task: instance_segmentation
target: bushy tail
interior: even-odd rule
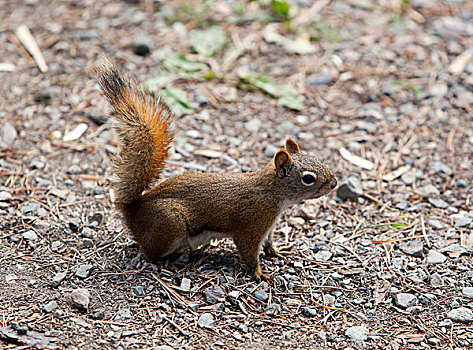
[[[163,166],[173,139],[171,128],[172,114],[164,104],[151,96],[146,94],[131,80],[122,75],[118,69],[107,58],[102,58],[93,70],[94,75],[101,86],[105,96],[116,111],[117,131],[120,143],[118,156],[115,161],[115,173],[119,180],[114,184],[115,194],[115,205],[128,205],[141,197],[143,192],[158,176]]]

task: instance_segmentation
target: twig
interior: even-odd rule
[[[174,322],[167,317],[165,316],[162,318],[166,321],[179,331],[184,337],[188,337],[190,336],[189,333],[187,333],[180,327]]]

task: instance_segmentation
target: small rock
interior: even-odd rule
[[[431,169],[438,172],[441,172],[447,175],[451,175],[453,173],[451,168],[447,165],[441,162],[436,162],[431,165]]]
[[[469,298],[473,299],[473,287],[464,287],[462,291],[462,293],[463,297],[468,298]]]
[[[218,302],[224,301],[225,297],[225,294],[223,290],[220,286],[216,285],[208,287],[204,290],[204,294],[207,302],[210,304],[215,304]]]
[[[75,164],[71,166],[70,166],[66,172],[67,174],[74,175],[80,174],[82,171],[80,167],[76,164]]]
[[[399,247],[401,251],[408,255],[418,257],[422,256],[424,248],[424,243],[418,240],[413,240],[411,241],[404,241],[399,244]]]
[[[248,131],[253,132],[257,132],[261,126],[262,122],[258,119],[254,118],[245,123],[245,127]]]
[[[317,312],[316,309],[312,308],[308,308],[304,307],[301,311],[304,316],[309,317],[313,317],[317,316]]]
[[[408,205],[408,203],[404,202],[398,202],[395,206],[395,208],[399,210],[403,210],[407,209]]]
[[[358,178],[353,177],[349,177],[351,178],[348,178],[347,182],[339,186],[337,190],[337,195],[340,199],[345,200],[350,199],[348,200],[356,201],[358,197],[362,195],[363,194],[363,190],[360,182]]]
[[[414,178],[413,174],[409,172],[410,173],[406,173],[402,174],[401,179],[407,186],[411,186],[414,182]]]
[[[5,122],[0,129],[0,135],[2,142],[8,145],[11,145],[17,137],[18,133],[14,127],[10,122]]]
[[[368,337],[369,330],[364,326],[354,326],[349,328],[345,331],[345,335],[349,340],[350,341],[355,342],[359,342],[366,341]]]
[[[131,314],[129,309],[125,308],[124,309],[120,309],[114,317],[113,319],[116,321],[123,321],[131,318]]]
[[[67,274],[63,272],[58,272],[53,278],[51,282],[51,286],[54,288],[59,286],[65,278],[66,278]]]
[[[455,223],[455,227],[467,227],[471,225],[472,221],[472,219],[468,217],[460,217]]]
[[[332,257],[332,253],[330,251],[326,250],[320,250],[320,251],[316,253],[314,257],[317,262],[326,262]]]
[[[175,349],[171,347],[166,345],[164,345],[156,347],[153,349],[158,350],[173,350]]]
[[[25,240],[30,241],[37,241],[38,237],[34,230],[29,230],[27,231],[22,233],[22,236]]]
[[[417,304],[417,298],[415,295],[407,293],[398,293],[393,296],[393,301],[396,306],[400,307],[405,309],[409,307],[414,306]]]
[[[141,35],[136,35],[133,40],[133,51],[136,55],[143,56],[147,56],[149,55],[151,51],[152,41],[150,37],[148,35],[140,34]]]
[[[458,179],[456,182],[456,186],[459,188],[466,188],[467,186],[467,182],[463,179]]]
[[[333,76],[330,74],[323,73],[321,74],[316,74],[312,75],[307,78],[307,83],[311,86],[316,86],[325,85],[329,84],[333,82]]]
[[[104,319],[105,317],[105,310],[101,309],[95,309],[90,316],[93,319],[97,320]]]
[[[447,259],[447,257],[441,253],[433,249],[431,249],[428,254],[427,257],[427,263],[430,264],[439,264],[444,263]]]
[[[428,197],[441,194],[440,193],[439,190],[434,186],[431,184],[424,186],[417,189],[417,193],[422,197]]]
[[[436,229],[442,229],[444,227],[442,222],[439,220],[435,219],[431,219],[426,223]]]
[[[58,305],[56,301],[50,301],[50,302],[43,306],[42,310],[47,313],[51,313],[52,312],[58,308]]]
[[[212,326],[214,323],[214,318],[212,314],[208,313],[203,313],[199,318],[197,323],[200,327],[205,328],[212,328]]]
[[[183,278],[181,282],[180,287],[181,288],[186,291],[189,291],[191,286],[191,280],[187,278]]]
[[[422,307],[418,305],[416,306],[412,306],[407,308],[406,311],[411,314],[416,315],[421,313],[422,311]]]
[[[277,304],[270,304],[269,306],[268,304],[265,310],[265,312],[267,315],[271,315],[274,316],[279,314],[281,310],[281,306]]]
[[[84,265],[80,265],[76,271],[75,276],[80,278],[83,279],[87,278],[90,274],[90,272],[93,267],[93,265],[89,265],[88,264]]]
[[[453,321],[457,322],[468,323],[473,321],[473,310],[463,307],[461,307],[450,311],[447,315],[447,317]]]
[[[0,201],[7,201],[11,199],[12,197],[11,193],[6,191],[0,191]]]
[[[265,147],[264,151],[264,155],[269,158],[271,158],[278,152],[279,148],[271,144],[269,144]]]
[[[430,282],[433,288],[434,287],[441,287],[443,284],[443,280],[441,276],[436,272],[430,276]]]
[[[260,289],[254,293],[254,295],[255,297],[260,300],[264,302],[265,302],[269,299],[268,295],[264,290]]]
[[[442,341],[438,338],[432,337],[434,338],[430,338],[426,341],[431,345],[434,345],[435,346],[440,344],[441,342]]]
[[[429,198],[429,203],[436,208],[444,209],[448,207],[448,203],[445,201],[439,198]]]
[[[71,296],[72,302],[74,306],[82,310],[87,310],[90,302],[90,293],[87,289],[83,288],[79,288],[72,291]]]

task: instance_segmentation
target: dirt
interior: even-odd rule
[[[26,1],[1,2],[0,106],[0,348],[119,349],[470,349],[473,345],[473,238],[472,211],[473,149],[473,4],[467,1],[297,1],[286,18],[273,12],[270,2],[224,1]],[[189,111],[175,118],[176,143],[163,177],[190,171],[249,171],[261,168],[289,136],[299,141],[302,150],[318,155],[336,174],[340,187],[322,199],[304,202],[285,212],[275,227],[275,246],[287,248],[285,259],[261,259],[263,267],[275,276],[268,282],[256,283],[246,274],[232,242],[224,240],[197,252],[181,254],[156,264],[148,263],[125,230],[110,201],[111,158],[117,149],[109,116],[111,111],[88,71],[105,52],[122,68],[143,82],[170,72],[162,61],[176,53],[206,64],[205,75],[179,71],[169,85],[186,91]],[[229,40],[211,57],[192,54],[192,34],[213,25],[221,26]],[[257,88],[254,81],[240,73],[249,70],[262,81],[295,87],[303,107],[298,111],[280,105],[280,98]],[[44,56],[49,71],[43,73],[18,39],[17,27],[26,23]],[[281,42],[271,42],[263,33],[273,23],[279,34],[314,51],[305,55],[288,52]],[[233,47],[242,49],[235,58],[224,58]],[[70,134],[81,123],[87,127],[84,133]]]

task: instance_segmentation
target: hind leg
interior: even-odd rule
[[[143,233],[138,242],[141,250],[147,259],[151,261],[155,261],[180,250],[186,248],[187,244],[188,228],[188,224],[186,218],[185,208],[181,205],[170,200],[163,203],[159,203],[159,209],[156,205],[155,210],[148,215],[148,224],[143,229]]]

